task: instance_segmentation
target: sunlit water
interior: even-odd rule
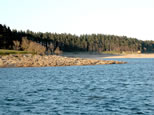
[[[154,59],[117,59],[119,60],[128,62],[128,64],[103,65],[91,66],[81,66],[59,67],[52,67],[30,68],[0,68],[0,115],[133,115],[137,114],[154,115]]]

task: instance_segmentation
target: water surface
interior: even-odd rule
[[[127,61],[128,64],[99,65],[93,66],[81,66],[59,67],[52,67],[30,68],[0,68],[0,115],[103,115],[136,115],[141,114],[150,115],[154,114],[154,59],[115,59],[113,60]]]

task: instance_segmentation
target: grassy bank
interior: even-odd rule
[[[15,54],[34,54],[32,52],[22,51],[12,50],[0,49],[0,55],[4,55]]]

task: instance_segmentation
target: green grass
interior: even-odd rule
[[[32,52],[22,51],[12,50],[0,49],[0,55],[4,55],[15,54],[34,54]]]

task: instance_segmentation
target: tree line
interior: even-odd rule
[[[41,49],[44,48],[45,48],[44,52],[45,51],[49,53],[54,53],[52,52],[60,50],[64,52],[67,51],[75,52],[73,51],[84,51],[101,52],[106,51],[125,52],[135,52],[139,51],[144,52],[153,52],[154,50],[154,41],[145,41],[139,40],[135,38],[129,38],[125,36],[108,35],[100,34],[95,34],[87,35],[89,34],[80,35],[80,36],[69,34],[63,33],[59,34],[57,33],[53,33],[45,32],[47,33],[37,32],[33,32],[29,30],[25,31],[23,31],[11,30],[8,26],[0,24],[0,48],[3,49],[9,49],[24,50],[23,46],[22,48],[23,41],[27,39],[28,40],[36,43],[38,43],[34,45],[36,46],[37,44],[43,46],[41,47],[37,47]],[[26,42],[29,43],[31,42]]]

